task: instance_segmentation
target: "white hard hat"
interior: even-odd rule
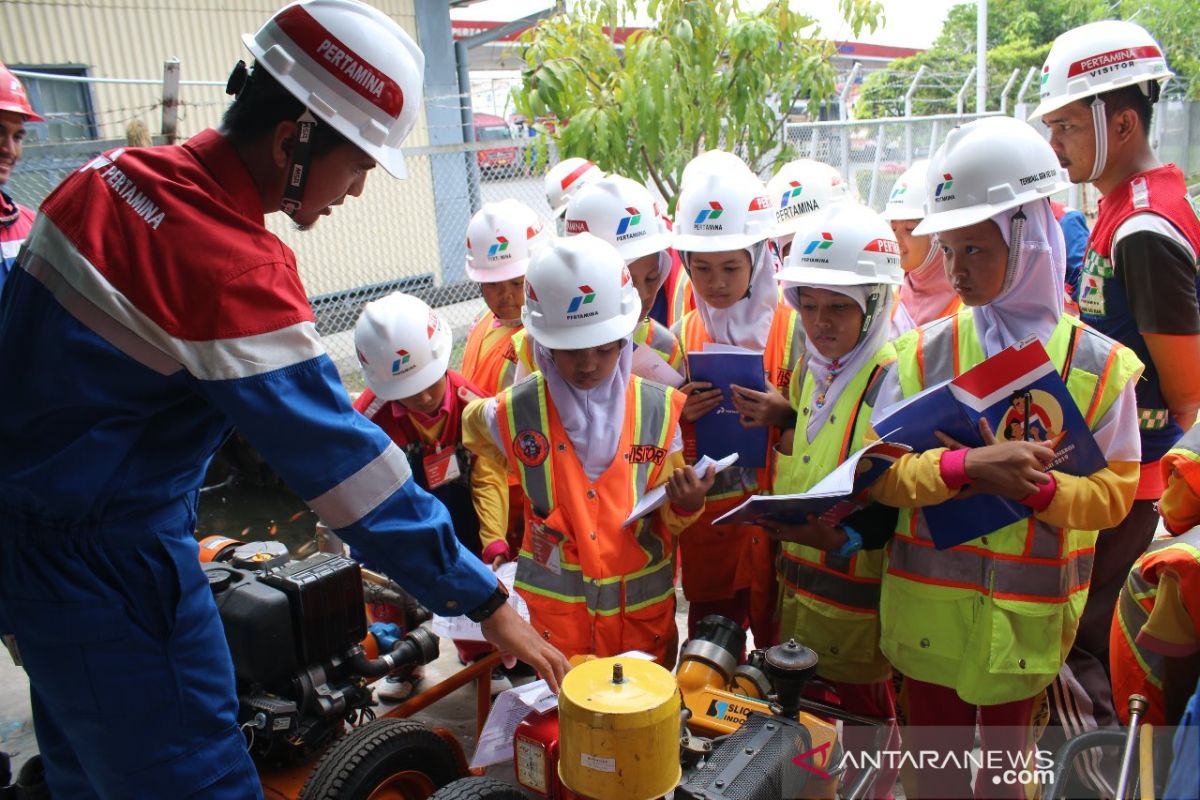
[[[983,221],[1001,212],[1065,189],[1069,184],[1050,145],[1027,123],[1008,117],[986,117],[954,128],[931,159],[927,177],[925,201],[926,215],[912,233],[924,235],[961,228]]]
[[[782,237],[794,234],[803,225],[805,216],[824,210],[834,203],[850,200],[849,189],[839,172],[831,166],[812,159],[802,158],[784,164],[767,184],[767,193],[776,206],[776,226],[773,236]]]
[[[641,318],[641,301],[623,259],[613,246],[591,234],[581,233],[570,237],[556,239],[534,256],[526,274],[526,298],[522,313],[523,325],[535,341],[547,348],[573,350],[600,346],[630,336]]]
[[[1143,27],[1132,22],[1117,20],[1107,20],[1087,24],[1065,32],[1056,38],[1048,54],[1041,73],[1040,102],[1028,118],[1035,120],[1072,102],[1131,85],[1161,81],[1174,76],[1168,67],[1161,47]],[[1145,93],[1150,94],[1149,87],[1142,87]]]
[[[532,209],[515,199],[509,198],[485,204],[471,218],[467,231],[466,273],[471,280],[481,283],[496,283],[523,276],[534,253],[554,237],[546,222]]]
[[[671,237],[665,221],[658,213],[657,205],[649,191],[636,181],[617,175],[610,175],[579,190],[567,205],[566,218],[566,234],[590,233],[612,244],[627,263],[646,255],[657,253],[671,246]]]
[[[926,178],[930,162],[927,158],[912,162],[910,166],[896,181],[881,214],[882,218],[887,221],[910,220],[921,220],[925,214],[924,208],[926,189]]]
[[[415,124],[423,101],[424,55],[411,37],[389,16],[358,0],[299,0],[280,10],[253,35],[244,34],[242,39],[259,64],[315,115],[376,161],[392,176],[402,178],[408,176],[400,146]]]
[[[356,352],[368,388],[382,400],[397,400],[418,394],[431,386],[446,373],[453,347],[450,327],[438,313],[417,297],[397,292],[368,303],[356,323],[354,337]]]
[[[881,216],[866,206],[853,203],[832,204],[825,212],[804,217],[804,224],[797,233],[790,251],[776,277],[784,286],[807,285],[841,286],[887,284],[899,285],[904,277],[900,265],[900,250],[894,234]]]
[[[573,194],[581,188],[603,177],[604,173],[592,162],[583,158],[574,157],[563,160],[549,169],[544,178],[544,188],[548,203],[555,218],[562,217]]]
[[[775,225],[775,207],[761,181],[747,170],[743,172],[698,174],[682,191],[677,201],[672,245],[678,250],[689,252],[718,252],[742,249],[763,241],[772,235]]]
[[[739,156],[727,151],[716,149],[705,151],[696,156],[685,166],[680,178],[679,189],[682,193],[688,184],[695,178],[699,176],[713,173],[728,174],[744,172],[753,175],[747,164]]]

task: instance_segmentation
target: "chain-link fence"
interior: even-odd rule
[[[352,327],[364,304],[396,289],[417,294],[439,309],[451,325],[460,349],[469,327],[483,307],[477,286],[465,277],[465,234],[470,217],[482,203],[513,197],[550,218],[542,181],[545,169],[557,161],[556,152],[538,153],[538,140],[518,137],[514,128],[507,137],[494,134],[469,144],[434,145],[406,148],[409,180],[395,181],[378,171],[369,178],[363,197],[350,199],[312,232],[298,232],[282,214],[268,215],[268,226],[293,248],[326,346],[349,386],[361,385],[352,342]],[[864,203],[882,209],[897,177],[915,159],[929,156],[953,126],[981,115],[953,113],[935,116],[788,124],[783,134],[799,153],[838,167]],[[34,207],[72,170],[100,152],[126,144],[124,140],[105,139],[29,145],[6,187],[21,203]],[[1153,134],[1163,160],[1176,162],[1193,181],[1200,172],[1200,105],[1169,96],[1157,106]],[[461,125],[454,128],[426,128],[422,141],[461,140]],[[1094,210],[1095,197],[1073,190],[1062,199],[1086,212]],[[207,87],[197,101],[213,106],[219,90]],[[434,100],[458,108],[462,98],[450,96]]]

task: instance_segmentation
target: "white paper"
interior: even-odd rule
[[[685,379],[654,350],[650,346],[640,345],[633,350],[631,371],[634,375],[675,388],[681,386]]]
[[[478,769],[511,760],[513,756],[513,740],[517,725],[531,713],[543,713],[558,706],[558,698],[548,687],[543,679],[501,692],[497,697],[479,737],[476,749],[469,768]]]
[[[478,739],[477,747],[470,764],[470,769],[478,769],[507,761],[513,758],[513,742],[516,729],[520,722],[531,713],[541,714],[557,707],[559,699],[549,688],[545,680],[539,680],[504,691],[498,695]],[[632,658],[653,661],[654,657],[642,651],[633,650],[620,654],[618,658]]]
[[[762,352],[738,346],[713,342],[708,342],[703,345],[702,352],[710,353],[748,354],[753,355],[762,355]]]
[[[466,641],[486,641],[480,624],[472,621],[465,616],[443,617],[435,614],[432,618],[431,629],[440,637]],[[529,612],[525,601],[514,588],[517,562],[511,561],[500,566],[496,572],[498,578],[509,591],[508,604],[513,607],[524,620],[529,621]]]
[[[652,512],[666,502],[666,482],[646,492],[625,521],[623,527]],[[704,476],[709,466],[713,466],[718,473],[729,467],[737,461],[739,455],[735,452],[719,460],[714,460],[707,456],[702,456],[693,467],[698,476]]]

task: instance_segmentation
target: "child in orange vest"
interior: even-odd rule
[[[524,275],[531,256],[554,236],[549,227],[536,212],[513,198],[484,205],[472,218],[468,227],[466,273],[478,283],[487,308],[470,329],[464,349],[461,370],[462,375],[481,389],[481,396],[492,396],[513,384],[522,361],[529,362],[521,316],[524,293]],[[511,559],[521,541],[521,496],[519,484],[510,483],[509,492],[506,548],[492,548],[486,560],[494,566]]]
[[[566,235],[588,232],[612,245],[624,259],[641,302],[641,317],[633,335],[634,348],[647,347],[674,372],[674,376],[664,373],[657,359],[649,359],[633,366],[635,375],[677,386],[683,379],[684,359],[677,337],[660,321],[650,315],[662,298],[662,290],[673,270],[669,230],[648,190],[636,181],[616,175],[610,175],[578,191],[569,203],[566,214]]]
[[[713,475],[700,478],[683,463],[678,419],[685,398],[675,390],[631,375],[632,349],[630,339],[640,317],[641,304],[622,257],[612,246],[587,233],[554,241],[532,258],[526,278],[525,325],[533,341],[537,372],[492,399],[471,404],[464,415],[464,442],[478,454],[504,457],[519,476],[525,495],[526,522],[515,584],[529,606],[533,627],[568,657],[589,654],[606,657],[636,648],[670,667],[676,658],[674,558],[676,535],[700,514]],[[626,521],[639,500],[655,487],[665,487],[666,503],[627,525]]]
[[[452,348],[450,325],[418,298],[396,292],[367,305],[355,326],[355,346],[367,387],[354,403],[356,409],[386,432],[404,451],[417,483],[444,504],[449,511],[459,540],[476,556],[488,563],[508,554],[505,534],[508,517],[508,481],[502,463],[473,455],[462,445],[461,416],[467,403],[481,396],[480,388],[460,374],[447,368]],[[485,642],[457,641],[460,658],[465,664],[491,651],[492,647]],[[380,684],[377,693],[384,698],[403,699],[406,688],[394,681]],[[495,691],[504,690],[507,679],[498,674],[493,681]]]
[[[683,317],[675,330],[685,352],[702,351],[707,343],[738,346],[763,353],[768,392],[735,387],[733,402],[745,427],[769,426],[772,440],[796,417],[784,395],[793,370],[803,354],[803,332],[795,311],[780,302],[775,276],[779,259],[770,240],[776,225],[774,207],[762,184],[745,166],[717,171],[692,170],[677,203],[674,243],[688,266],[697,308]],[[776,594],[772,544],[763,529],[752,526],[713,526],[712,521],[753,494],[769,491],[768,470],[734,467],[722,472],[707,499],[705,513],[681,537],[682,584],[689,603],[689,630],[708,614],[720,614],[752,629],[757,646],[769,645],[774,638]],[[721,392],[707,383],[692,381],[680,389],[689,395],[683,417],[690,424],[711,411],[721,402]],[[690,450],[696,448],[690,425],[685,430]],[[728,453],[706,453],[716,459]]]

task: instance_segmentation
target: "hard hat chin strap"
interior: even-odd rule
[[[285,179],[285,187],[279,209],[292,218],[301,209],[304,190],[310,166],[311,144],[312,135],[317,124],[317,120],[309,110],[305,109],[304,113],[297,119],[297,128],[290,153]]]
[[[1091,173],[1085,181],[1090,183],[1097,180],[1103,172],[1106,166],[1108,152],[1107,129],[1105,109],[1105,104],[1101,96],[1096,96],[1090,105],[1094,132],[1095,148],[1094,161]]]

